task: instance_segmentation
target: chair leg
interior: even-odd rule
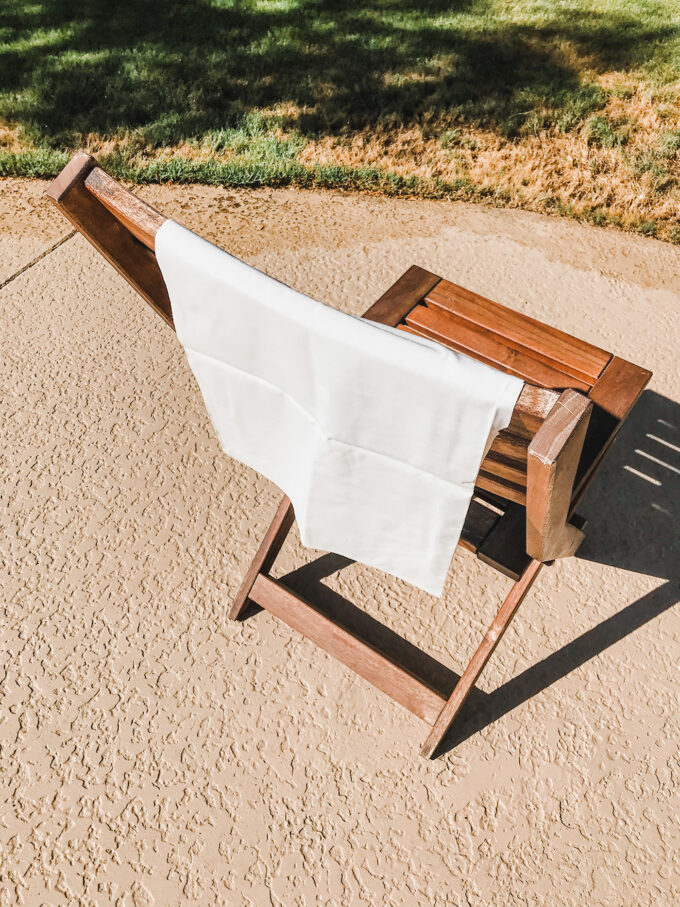
[[[431,729],[421,751],[421,755],[427,758],[432,758],[442,740],[448,732],[472,689],[538,574],[543,564],[536,560],[532,560],[514,585],[503,603],[492,624]]]
[[[261,573],[267,574],[272,567],[294,521],[294,510],[291,502],[286,495],[282,500],[263,540],[246,574],[229,612],[230,619],[237,620],[246,608],[249,602],[249,595],[257,577]]]

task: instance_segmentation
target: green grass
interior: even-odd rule
[[[448,182],[437,179],[426,179],[416,176],[405,177],[383,169],[364,167],[353,168],[323,165],[304,166],[294,160],[283,162],[276,168],[268,163],[194,161],[179,157],[163,161],[151,161],[142,165],[131,164],[120,154],[100,155],[99,161],[111,175],[119,179],[140,183],[198,183],[208,185],[227,185],[239,187],[292,186],[303,188],[338,188],[382,193],[389,195],[414,196],[433,198],[455,197],[460,198],[487,197],[494,194],[474,186],[466,180]],[[57,175],[69,158],[62,152],[42,150],[16,153],[0,152],[0,177],[17,176],[36,178],[51,178]]]
[[[570,130],[603,105],[607,95],[593,78],[598,71],[634,70],[661,84],[680,77],[680,4],[675,0],[438,0],[335,3],[326,0],[77,0],[7,0],[0,12],[0,119],[18,125],[27,143],[61,150],[79,146],[88,135],[108,137],[132,134],[145,146],[159,147],[206,140],[224,148],[239,144],[255,122],[268,132],[280,127],[300,138],[380,125],[391,127],[440,117],[490,127],[510,136],[554,126]]]
[[[628,119],[624,117],[615,122],[605,117],[599,116],[594,116],[585,123],[585,134],[588,144],[594,145],[604,148],[612,148],[621,147],[627,144],[631,133],[631,125]]]
[[[334,186],[404,194],[510,198],[509,190],[452,171],[444,178],[393,172],[389,163],[379,169],[357,162],[330,164],[310,162],[303,150],[328,137],[342,144],[361,132],[386,135],[414,129],[425,140],[432,138],[453,163],[480,148],[477,130],[515,144],[536,136],[582,134],[593,150],[611,149],[624,157],[633,176],[664,170],[680,149],[676,118],[680,72],[680,0],[392,0],[332,2],[327,0],[8,0],[0,6],[0,125],[8,126],[4,141],[0,130],[0,175],[53,176],[76,148],[94,147],[112,174],[137,181],[188,181],[245,186],[275,185]],[[626,117],[612,118],[604,109],[614,100],[632,104],[641,83],[654,91],[660,113],[671,118],[665,134],[647,152],[627,151],[636,123]],[[555,208],[586,218],[614,222],[613,215],[590,213],[587,200],[574,207],[563,197]],[[543,190],[535,205],[551,208],[550,193]],[[526,175],[516,185],[528,186]]]

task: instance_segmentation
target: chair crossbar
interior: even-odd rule
[[[280,619],[427,723],[433,724],[446,704],[447,698],[433,689],[401,666],[392,658],[330,618],[282,583],[264,574],[259,574],[250,592],[250,599]]]

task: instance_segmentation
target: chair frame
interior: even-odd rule
[[[429,759],[435,755],[543,565],[574,553],[583,539],[584,521],[574,511],[622,424],[652,375],[649,371],[459,288],[413,265],[362,317],[438,340],[527,379],[507,433],[499,433],[483,463],[460,543],[486,563],[513,579],[513,585],[464,672],[455,683],[451,672],[413,647],[423,658],[418,665],[398,646],[377,645],[366,633],[302,597],[282,581],[270,574],[294,521],[293,504],[284,497],[246,574],[228,616],[241,620],[251,602],[268,610],[430,725],[421,753]],[[167,218],[112,179],[90,155],[77,154],[45,191],[48,197],[172,328],[171,303],[154,253],[156,232]],[[426,300],[449,287],[470,309],[483,314],[479,326],[447,316],[457,328],[441,329],[441,311],[428,310]],[[506,324],[505,334],[511,338],[516,327],[525,346],[509,341],[507,350],[494,336],[495,322]],[[579,343],[597,365],[593,370],[591,359],[569,361],[571,345]],[[555,370],[555,362],[570,361],[567,375]],[[473,343],[465,339],[472,329]]]

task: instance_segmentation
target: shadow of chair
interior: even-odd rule
[[[680,405],[654,391],[645,391],[621,430],[607,458],[578,509],[588,521],[585,540],[577,555],[581,559],[663,579],[662,584],[490,693],[474,690],[440,750],[441,755],[580,667],[673,606],[680,600]],[[353,629],[379,648],[387,647],[400,658],[401,664],[448,695],[458,681],[458,675],[435,661],[321,582],[352,562],[335,554],[327,554],[285,576],[285,583],[302,595],[313,598],[329,616]]]

